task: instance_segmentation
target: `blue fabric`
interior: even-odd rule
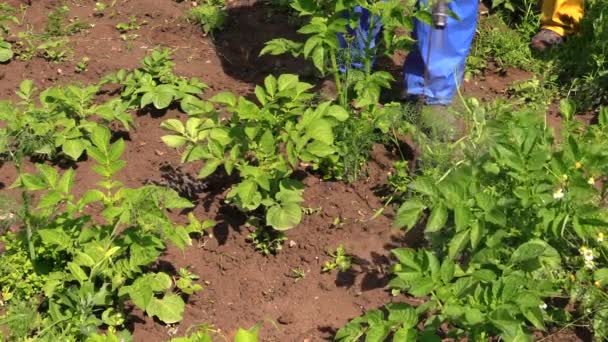
[[[382,29],[382,24],[378,16],[374,16],[374,26],[370,35],[369,29],[371,21],[371,16],[369,11],[357,5],[354,10],[354,15],[359,16],[359,25],[354,29],[348,27],[347,30],[349,36],[354,38],[350,45],[350,60],[353,68],[363,68],[364,66],[362,62],[364,58],[367,46],[369,45],[370,50],[375,49],[377,38]],[[338,39],[339,43],[342,48],[347,48],[348,44],[345,38],[342,34],[338,34]],[[340,59],[340,68],[343,73],[345,70],[344,65],[344,58],[343,55]],[[353,14],[345,12],[343,17],[348,18]]]
[[[453,0],[448,4],[451,10],[461,19],[459,20],[449,17],[447,27],[443,30],[436,30],[416,19],[413,37],[417,42],[414,50],[409,53],[404,64],[404,88],[409,95],[423,95],[427,104],[436,104],[445,105],[450,104],[458,86],[462,83],[467,56],[476,30],[478,5],[478,0]],[[354,31],[349,29],[349,33],[356,36],[351,46],[351,56],[355,59],[364,54],[368,35],[370,14],[367,10],[359,8],[354,11],[361,14],[359,25]],[[381,31],[381,26],[378,21],[372,30],[374,47],[378,35]],[[348,47],[343,37],[338,37],[342,47]],[[419,0],[419,3],[427,4],[429,0]],[[362,67],[357,63],[353,63],[353,67]],[[425,72],[428,72],[428,80],[425,81]]]

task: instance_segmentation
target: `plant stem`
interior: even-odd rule
[[[332,71],[334,76],[336,87],[336,91],[337,91],[340,102],[341,105],[345,106],[346,104],[342,95],[342,87],[340,77],[340,73],[337,62],[336,53],[334,49],[330,49],[330,56],[332,67]]]

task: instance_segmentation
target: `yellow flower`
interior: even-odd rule
[[[599,242],[603,242],[605,237],[603,233],[601,232],[600,231],[597,235],[597,241]]]
[[[598,288],[602,287],[601,286],[601,285],[600,281],[595,281],[594,285]]]
[[[569,180],[568,179],[568,175],[564,174],[562,176],[562,180],[565,181]]]
[[[570,280],[574,282],[576,280],[576,276],[574,274],[570,274],[569,276]]]
[[[578,160],[575,164],[575,168],[578,169],[580,169],[582,167],[582,163],[579,161]]]
[[[595,181],[594,177],[590,177],[587,182],[588,184],[593,185],[595,184]]]

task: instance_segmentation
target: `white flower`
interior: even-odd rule
[[[559,200],[563,198],[564,197],[564,193],[562,188],[558,188],[560,189],[555,190],[553,194],[553,198],[557,200]]]
[[[565,181],[569,180],[568,179],[568,175],[564,174],[562,176],[562,180]]]
[[[548,306],[547,305],[546,303],[543,303],[539,305],[539,308],[542,310],[546,310]]]
[[[582,246],[579,250],[579,251],[583,257],[584,261],[584,266],[588,269],[593,270],[595,267],[595,263],[594,259],[595,257],[594,252],[593,250],[586,247],[587,246]]]
[[[588,184],[593,185],[595,184],[595,181],[594,177],[590,177],[587,182]]]

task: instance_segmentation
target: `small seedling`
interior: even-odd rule
[[[82,58],[81,61],[77,64],[75,69],[76,73],[82,73],[86,71],[87,71],[88,65],[90,59],[86,56]]]
[[[224,0],[205,0],[204,3],[192,8],[187,15],[187,19],[191,22],[197,24],[201,27],[205,34],[208,34],[220,29],[223,27],[227,17]]]
[[[261,227],[258,228],[247,237],[254,245],[256,250],[260,252],[264,255],[276,254],[278,251],[282,250],[282,245],[287,239],[284,233],[274,230]]]
[[[304,279],[305,277],[305,271],[300,267],[296,267],[298,268],[292,268],[289,276],[294,279],[294,282],[297,282]]]
[[[184,294],[191,295],[203,289],[203,287],[199,284],[195,283],[196,279],[197,280],[201,278],[199,276],[191,272],[185,268],[180,268],[178,274],[179,278],[175,281],[176,285]]]
[[[95,11],[94,15],[97,16],[103,16],[103,13],[107,7],[107,6],[105,3],[101,2],[96,2],[95,7]]]
[[[350,269],[351,265],[352,257],[347,254],[343,246],[339,245],[335,252],[327,251],[327,254],[332,257],[332,260],[326,262],[322,268],[322,272],[326,273],[327,272],[331,272],[337,268],[341,272],[345,272]]]
[[[321,213],[323,209],[322,208],[322,207],[313,208],[311,207],[303,207],[302,210],[303,214],[308,215],[312,215]]]
[[[136,17],[132,15],[129,19],[129,22],[125,23],[120,23],[116,25],[116,28],[120,33],[125,34],[131,31],[140,30],[141,26],[146,24],[146,21],[138,22]]]

